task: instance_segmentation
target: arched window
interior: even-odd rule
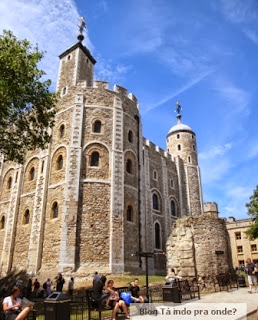
[[[157,172],[155,169],[153,172],[153,178],[154,180],[158,180],[158,177]]]
[[[30,181],[34,180],[35,174],[35,169],[36,168],[32,167],[29,172],[29,179]]]
[[[160,231],[160,227],[159,223],[155,223],[155,249],[161,249],[161,242]]]
[[[100,166],[99,165],[99,153],[95,151],[95,153],[94,151],[91,155],[90,165],[96,167]]]
[[[97,120],[94,122],[93,128],[93,132],[98,133],[102,132],[101,131],[101,121]]]
[[[65,128],[64,124],[62,124],[59,129],[59,134],[60,138],[63,138],[65,133]]]
[[[127,208],[127,221],[133,221],[133,209],[131,205],[130,204]]]
[[[24,224],[29,224],[30,217],[30,213],[28,209],[25,211],[24,218],[23,222],[24,220]]]
[[[154,211],[155,210],[159,210],[159,205],[158,198],[157,194],[154,193],[152,197],[152,202]]]
[[[180,139],[180,134],[177,134],[177,139]]]
[[[171,200],[170,202],[170,206],[171,214],[172,216],[176,216],[176,208],[174,200]]]
[[[132,174],[132,163],[131,159],[127,159],[126,166],[126,172]]]
[[[63,167],[63,157],[64,156],[60,155],[58,157],[56,166],[57,170],[61,170]]]
[[[181,149],[181,147],[180,143],[177,147],[178,151],[182,150]]]
[[[192,146],[194,152],[196,150],[195,147],[195,145]]]
[[[130,130],[129,129],[128,136],[128,140],[131,144],[133,141],[133,132]]]
[[[10,189],[11,189],[12,185],[12,177],[10,176],[7,183],[7,188]]]
[[[58,217],[58,211],[59,207],[58,209],[58,203],[56,202],[54,202],[52,206],[52,217],[53,219]]]
[[[65,95],[67,91],[66,87],[65,86],[62,90],[62,95]]]
[[[191,156],[188,156],[188,163],[191,163]]]
[[[2,216],[0,224],[0,229],[4,229],[5,227],[5,216]]]

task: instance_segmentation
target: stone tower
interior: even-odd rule
[[[177,165],[180,188],[181,215],[198,215],[203,212],[200,170],[198,164],[196,137],[194,131],[187,125],[183,124],[181,120],[182,116],[180,112],[181,106],[177,102],[177,116],[178,122],[170,130],[167,136],[167,150],[172,156]]]

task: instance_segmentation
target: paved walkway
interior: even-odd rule
[[[247,287],[241,287],[243,288],[235,289],[231,289],[229,292],[225,291],[208,294],[201,294],[201,299],[194,300],[195,303],[232,303],[236,305],[240,303],[246,303],[247,307],[247,315],[249,314],[248,318],[246,319],[251,320],[255,319],[254,320],[258,319],[255,311],[257,310],[258,304],[258,292],[256,293],[249,294],[248,292],[249,288]],[[189,301],[185,301],[185,303],[191,303],[192,300],[187,300]]]

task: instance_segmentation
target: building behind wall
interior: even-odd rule
[[[35,274],[56,274],[57,271],[70,273],[75,271],[79,274],[91,273],[96,270],[102,273],[138,272],[144,268],[144,262],[140,263],[135,253],[141,251],[156,252],[155,258],[150,261],[150,273],[166,273],[166,258],[159,253],[166,250],[166,243],[171,231],[172,226],[178,217],[197,216],[203,212],[201,181],[198,163],[196,135],[193,130],[183,123],[179,112],[177,124],[172,127],[167,136],[167,151],[163,150],[142,136],[141,118],[136,97],[117,84],[112,91],[106,81],[94,81],[94,66],[96,62],[90,52],[80,41],[78,42],[60,55],[60,65],[56,90],[60,93],[60,99],[57,105],[58,110],[52,131],[53,139],[47,149],[28,152],[23,165],[12,162],[4,162],[1,158],[0,177],[0,269],[2,276],[14,268],[23,269]]]
[[[246,264],[247,257],[256,263],[258,263],[258,239],[254,240],[250,240],[246,233],[245,233],[252,223],[252,219],[245,219],[237,220],[233,217],[229,217],[229,219],[226,225],[230,238],[230,243],[232,255],[233,265],[235,267],[240,267]]]

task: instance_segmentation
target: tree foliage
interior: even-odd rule
[[[255,188],[253,195],[250,198],[250,202],[246,204],[246,206],[248,209],[248,213],[252,218],[253,222],[249,229],[248,229],[246,233],[247,233],[251,240],[258,238],[258,186],[256,186],[256,190]]]
[[[42,77],[46,73],[42,70],[38,69],[37,64],[42,58],[44,53],[39,51],[37,45],[33,48],[28,40],[18,40],[11,31],[4,30],[2,35],[0,35],[0,150],[4,155],[6,160],[13,160],[22,163],[27,150],[32,150],[38,147],[44,149],[51,139],[50,129],[54,124],[54,116],[56,112],[55,106],[56,100],[56,94],[50,93],[49,88],[51,84],[51,80],[42,81]]]

